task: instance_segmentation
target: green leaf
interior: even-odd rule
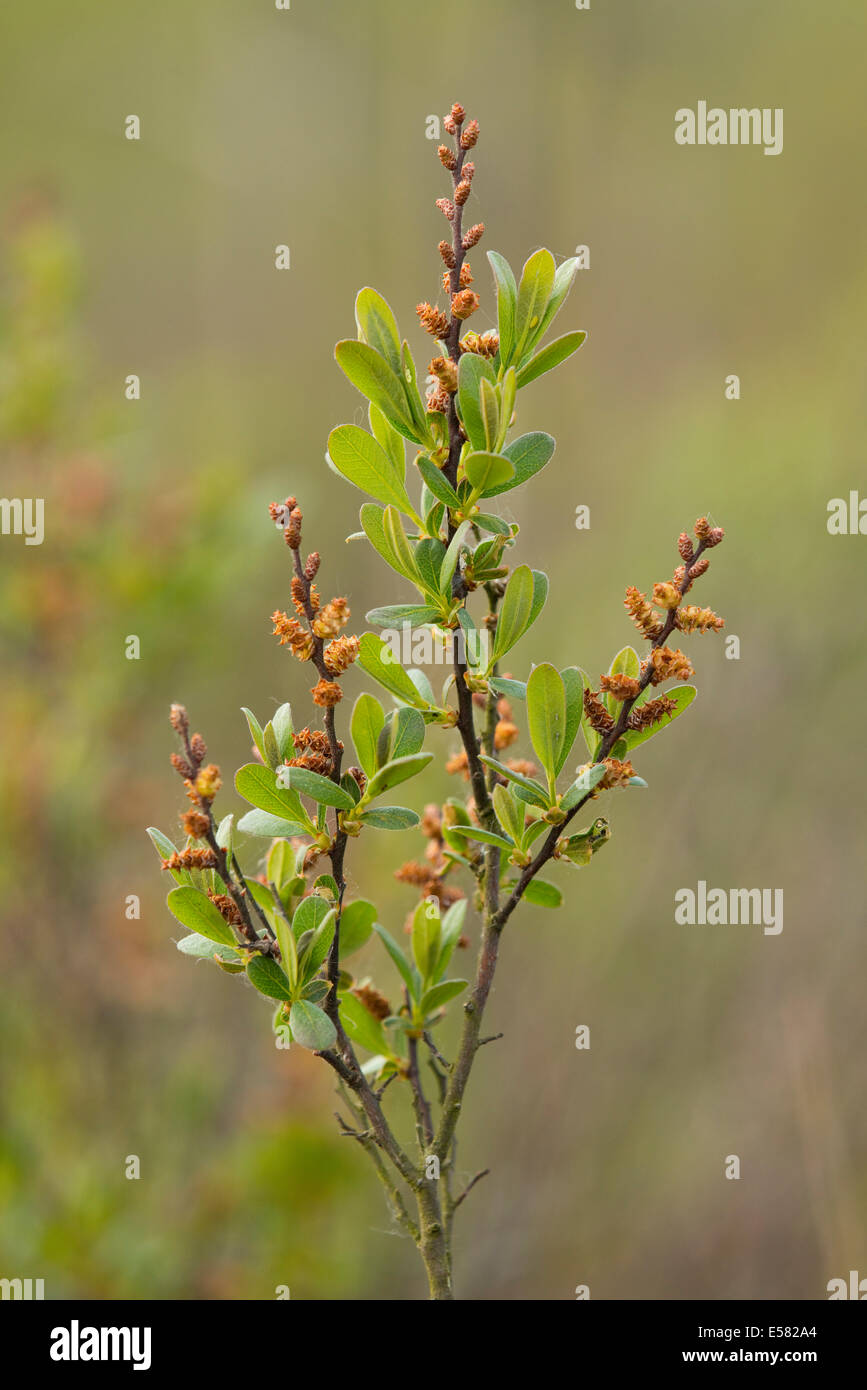
[[[265,913],[271,922],[275,914],[275,905],[273,897],[268,887],[255,879],[245,878],[245,885],[250,896]]]
[[[359,291],[355,305],[355,315],[359,339],[377,351],[397,375],[401,369],[400,338],[394,315],[384,298],[371,288],[367,287]]]
[[[268,997],[284,1001],[291,1000],[292,995],[289,978],[271,956],[255,955],[248,961],[246,969],[249,980],[259,992]]]
[[[167,896],[167,906],[178,921],[190,931],[206,937],[220,945],[231,946],[235,945],[235,938],[231,929],[215,905],[205,893],[194,887],[186,885],[172,889]]]
[[[548,806],[549,798],[546,790],[540,783],[521,774],[489,755],[480,754],[481,761],[523,789],[527,794],[527,799],[533,804],[541,806]]]
[[[433,708],[435,701],[435,696],[430,681],[426,675],[421,669],[412,667],[407,669],[407,673],[413,684],[417,692],[426,703]]]
[[[526,828],[525,826],[522,849],[526,852],[535,841],[543,835],[551,832],[551,825],[541,818],[531,822]],[[521,789],[517,789],[516,794],[521,800],[526,800],[526,795]]]
[[[336,345],[335,358],[346,376],[383,414],[402,435],[422,447],[424,442],[411,417],[401,378],[375,349],[364,343],[354,340],[343,340]]]
[[[372,1053],[384,1053],[388,1054],[392,1051],[381,1022],[372,1015],[355,995],[348,992],[342,996],[340,1003],[340,1014],[345,1029],[352,1042],[359,1044]]]
[[[521,565],[514,570],[507,585],[494,636],[492,665],[509,651],[517,642],[529,626],[534,594],[533,573],[527,565]]]
[[[425,447],[435,447],[436,443],[432,434],[426,410],[418,389],[415,364],[408,342],[404,340],[401,347],[401,374],[404,391],[411,417]]]
[[[358,662],[362,669],[392,693],[408,704],[420,709],[430,708],[428,701],[422,697],[407,673],[397,660],[392,656],[390,648],[374,633],[365,633],[360,639]],[[383,659],[384,651],[387,655],[387,659]]]
[[[507,836],[511,838],[517,845],[521,845],[524,831],[525,811],[524,805],[517,800],[508,788],[499,783],[494,788],[492,799],[495,813],[498,821]]]
[[[529,347],[535,347],[544,335],[566,298],[574,281],[579,265],[578,257],[573,257],[561,264],[556,270],[552,292],[538,329]]]
[[[450,508],[457,509],[461,505],[457,494],[443,474],[433,461],[424,455],[420,455],[415,461],[417,467],[425,483],[433,496]]]
[[[566,699],[564,683],[555,667],[549,663],[542,663],[533,669],[527,684],[527,711],[529,732],[533,747],[552,784],[555,780],[566,733]]]
[[[377,914],[375,905],[364,899],[357,899],[343,907],[340,919],[340,954],[341,960],[352,954],[366,944],[372,933]]]
[[[294,853],[286,839],[277,839],[268,852],[266,864],[266,877],[280,892],[294,877]]]
[[[486,359],[475,353],[464,353],[460,359],[458,369],[458,402],[462,423],[472,449],[485,451],[487,447],[487,438],[481,406],[481,382],[486,379],[491,385],[495,385],[496,379],[493,369]]]
[[[340,781],[341,786],[352,798],[354,805],[357,805],[361,798],[361,791],[356,781],[349,771],[346,771],[341,774]]]
[[[264,758],[265,763],[274,773],[282,762],[276,735],[271,720],[263,728]]]
[[[364,533],[373,547],[388,564],[392,567],[393,561],[390,548],[385,535],[384,526],[384,509],[372,503],[364,503],[360,509],[359,517]]]
[[[425,992],[420,1003],[420,1011],[426,1015],[444,1006],[467,988],[469,982],[462,980],[450,980],[439,983]]]
[[[392,717],[392,731],[389,760],[402,758],[419,753],[423,746],[425,735],[425,726],[423,718],[417,710],[404,707],[395,712]]]
[[[469,521],[464,521],[457,527],[443,559],[439,576],[440,592],[446,593],[450,584],[456,568],[461,548],[464,543],[470,525]]]
[[[407,625],[418,627],[431,624],[442,618],[440,610],[427,606],[402,604],[375,608],[366,613],[364,620],[374,626],[391,629]]]
[[[368,778],[373,775],[377,768],[376,752],[377,740],[384,725],[385,715],[381,703],[371,694],[363,693],[356,700],[351,717],[350,730],[359,764]]]
[[[292,790],[310,798],[320,804],[346,810],[351,809],[354,804],[352,797],[342,787],[328,779],[305,768],[297,767],[286,767],[284,773]]]
[[[380,938],[413,998],[417,998],[419,993],[419,981],[404,954],[385,929],[378,923],[374,923],[373,929]]]
[[[564,738],[557,762],[556,773],[560,773],[573,746],[580,726],[583,713],[583,682],[579,668],[571,667],[563,669],[560,674],[564,685],[566,697],[566,721]]]
[[[322,873],[317,876],[313,884],[313,892],[320,896],[327,898],[335,905],[339,898],[339,889],[336,881],[332,874],[326,873]]]
[[[237,829],[250,836],[267,838],[284,837],[290,838],[311,833],[309,825],[294,821],[290,821],[258,809],[253,809],[245,814],[238,822]]]
[[[441,939],[441,919],[438,901],[425,899],[419,903],[414,913],[411,940],[413,954],[422,982],[432,978],[440,951]]]
[[[406,465],[404,440],[400,432],[395,429],[377,406],[371,403],[368,412],[368,417],[372,433],[384,451],[389,461],[396,481],[400,486],[404,486]]]
[[[552,456],[555,448],[555,439],[547,433],[537,431],[520,436],[502,449],[502,456],[510,461],[514,467],[514,474],[509,480],[495,487],[489,487],[485,495],[491,497],[518,487],[539,472],[545,466]]]
[[[486,377],[480,379],[480,410],[485,436],[485,448],[489,451],[496,452],[500,429],[500,412],[496,389]]]
[[[350,482],[384,504],[392,504],[408,515],[418,520],[405,488],[396,478],[392,465],[384,450],[374,437],[358,426],[346,423],[332,430],[328,439],[328,456],[338,472]]]
[[[146,832],[151,840],[158,855],[162,858],[169,858],[174,854],[178,852],[176,846],[171,840],[155,827],[149,827]]]
[[[377,771],[368,784],[365,793],[365,798],[374,799],[384,792],[418,774],[429,764],[433,757],[433,753],[417,753],[412,755],[399,757],[387,763]]]
[[[290,703],[284,703],[275,711],[271,721],[277,742],[280,758],[285,758],[294,754],[293,733],[293,723]]]
[[[253,762],[240,768],[235,775],[235,786],[238,793],[255,807],[283,820],[309,826],[309,820],[296,793],[278,785],[273,770]],[[244,828],[242,820],[238,828]]]
[[[585,331],[573,331],[554,340],[528,360],[518,373],[517,380],[518,387],[522,388],[564,361],[582,346],[587,336]]]
[[[295,1002],[290,1009],[290,1026],[293,1038],[303,1047],[314,1052],[320,1052],[330,1049],[336,1041],[337,1035],[333,1023],[317,1005],[303,999]]]
[[[512,528],[509,523],[492,514],[476,513],[473,519],[474,524],[478,529],[492,533],[499,536],[510,537],[512,533]]]
[[[507,458],[486,452],[473,452],[466,457],[464,463],[464,472],[473,489],[474,494],[480,496],[489,496],[502,489],[514,475],[514,466]]]
[[[521,682],[507,678],[499,677],[491,677],[488,681],[489,688],[495,693],[511,698],[522,700],[526,700],[526,682]]]
[[[299,968],[302,972],[305,982],[314,976],[320,968],[328,955],[336,931],[336,911],[332,908],[316,929],[310,946],[303,956],[299,954]]]
[[[544,572],[533,570],[533,596],[529,620],[527,627],[532,626],[544,606],[547,597],[549,585],[548,577]]]
[[[384,511],[373,503],[366,503],[361,508],[359,514],[364,533],[373,546],[390,567],[403,577],[417,584],[419,577],[412,553],[400,524],[399,514],[395,508],[389,507]]]
[[[512,366],[506,370],[499,387],[499,425],[498,434],[493,447],[493,452],[502,454],[508,432],[512,424],[517,392],[517,370]]]
[[[294,914],[292,921],[292,931],[296,941],[300,941],[301,937],[307,932],[315,933],[327,918],[329,914],[333,909],[325,898],[315,894],[311,894],[301,900]]]
[[[518,292],[515,325],[516,346],[513,358],[520,368],[523,357],[535,338],[553,291],[556,269],[553,257],[549,250],[541,249],[531,256],[524,265]]]
[[[683,685],[666,692],[669,698],[674,700],[677,707],[670,715],[664,716],[661,722],[642,730],[628,730],[623,737],[627,754],[666,727],[692,703],[697,693],[696,688],[690,685]],[[658,697],[659,692],[654,690],[651,695],[649,687],[647,695],[636,703],[635,708],[639,708],[646,698]]]
[[[462,934],[468,905],[467,900],[463,897],[451,905],[442,918],[441,925],[441,939],[440,950],[434,974],[434,979],[440,979],[445,971]]]
[[[383,518],[383,531],[394,558],[392,565],[413,582],[417,581],[418,573],[412,550],[404,532],[399,511],[394,506],[387,506]]]
[[[562,906],[563,894],[557,885],[543,879],[533,878],[527,886],[524,892],[524,900],[534,905],[549,908],[556,908]]]
[[[569,811],[586,795],[593,790],[604,777],[606,769],[604,763],[591,765],[583,771],[562,796],[560,803],[562,810]]]
[[[514,851],[515,846],[512,842],[495,833],[473,825],[466,826],[462,825],[456,825],[449,828],[451,834],[483,843],[493,845],[510,854]]]
[[[440,573],[447,548],[440,539],[432,537],[425,537],[416,544],[414,556],[417,569],[422,586],[437,600],[441,600]]]
[[[261,726],[252,711],[246,707],[242,707],[242,712],[245,716],[254,744],[264,760],[265,757],[264,734]]]
[[[512,359],[515,342],[515,320],[517,301],[517,288],[514,275],[508,263],[500,253],[489,251],[487,257],[492,269],[497,287],[497,306],[500,362],[502,366],[507,367]]]
[[[457,617],[466,639],[465,644],[467,665],[474,671],[478,670],[486,650],[483,639],[487,637],[486,633],[480,633],[465,605],[458,610]]]
[[[301,997],[305,1000],[315,1004],[319,1004],[326,999],[331,991],[331,986],[328,980],[319,977],[308,980],[303,986]]]
[[[409,809],[401,807],[379,807],[360,814],[357,818],[360,822],[375,828],[392,831],[398,831],[413,828],[419,823],[419,817],[417,813]]]
[[[216,944],[210,939],[198,933],[194,932],[177,942],[177,948],[181,953],[198,958],[213,959],[216,955],[222,961],[228,963],[237,962],[240,957],[240,953],[232,947]]]

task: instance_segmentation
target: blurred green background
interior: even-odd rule
[[[180,957],[146,824],[176,830],[179,786],[169,768],[168,703],[183,699],[227,775],[249,752],[242,703],[263,715],[287,697],[302,711],[310,682],[270,636],[269,612],[287,605],[287,557],[266,517],[269,499],[298,493],[329,591],[349,593],[356,616],[402,593],[370,549],[344,545],[361,499],[322,463],[328,429],[361,416],[361,400],[332,363],[333,342],[354,333],[353,294],[366,283],[385,293],[420,355],[413,305],[438,293],[443,178],[425,120],[459,98],[482,124],[470,218],[489,228],[472,261],[484,302],[473,327],[495,322],[485,248],[518,262],[543,243],[560,259],[587,243],[592,255],[560,319],[591,334],[579,356],[521,396],[521,424],[558,437],[552,464],[501,510],[521,523],[518,556],[548,570],[553,597],[512,663],[517,675],[542,658],[601,670],[630,635],[621,591],[669,576],[677,533],[705,510],[729,533],[701,590],[742,642],[739,662],[713,637],[692,640],[701,696],[688,716],[636,758],[650,790],[608,799],[615,837],[589,873],[568,877],[570,905],[556,913],[525,907],[508,928],[488,1023],[506,1037],[478,1058],[458,1167],[494,1170],[459,1214],[457,1288],[464,1298],[571,1298],[580,1283],[596,1298],[824,1298],[827,1280],[867,1266],[863,853],[863,539],[827,535],[827,501],[865,484],[863,75],[867,14],[857,1],[706,4],[490,0],[420,6],[389,0],[295,0],[287,13],[265,0],[153,0],[146,6],[7,4],[0,19],[2,281],[0,438],[4,495],[46,498],[45,544],[0,538],[2,907],[3,929],[0,1275],[45,1278],[47,1297],[271,1298],[282,1283],[298,1298],[424,1297],[415,1251],[393,1233],[370,1165],[335,1134],[331,1074],[309,1054],[275,1050],[266,1005],[236,980]],[[677,147],[673,112],[698,103],[785,108],[785,151]],[[673,893],[697,884],[785,889],[785,930],[676,926]],[[375,897],[383,921],[398,932],[413,893],[392,880],[393,854],[418,855],[420,838],[363,843],[351,861],[352,890]],[[365,963],[387,987],[393,981],[372,945]],[[123,399],[127,374],[141,375],[141,401]],[[454,789],[436,773],[416,800]],[[292,270],[274,270],[274,246],[286,242]],[[141,117],[141,141],[122,138],[129,113]],[[727,374],[740,375],[742,399],[724,400]],[[740,1155],[741,1181],[724,1179],[727,1154]],[[591,1051],[575,1051],[577,1025],[590,1025]],[[141,896],[141,920],[125,919],[126,895]],[[140,636],[141,660],[125,660],[126,635]],[[589,532],[573,527],[580,503],[592,508]],[[123,1176],[128,1154],[141,1157],[140,1181]],[[219,809],[242,808],[230,788]]]

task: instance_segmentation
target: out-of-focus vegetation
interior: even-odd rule
[[[173,825],[177,810],[166,708],[182,698],[226,769],[243,761],[249,738],[237,707],[304,701],[308,685],[271,640],[267,614],[286,603],[287,561],[266,519],[267,500],[296,491],[335,592],[349,592],[355,612],[401,598],[376,560],[345,544],[361,500],[321,463],[328,430],[361,408],[330,359],[334,340],[351,332],[354,287],[375,283],[407,322],[418,299],[436,299],[439,173],[425,118],[464,99],[483,122],[471,218],[488,224],[486,243],[519,263],[540,235],[563,257],[586,242],[592,256],[569,305],[590,337],[569,375],[528,388],[525,427],[550,426],[559,446],[529,505],[515,494],[520,556],[549,570],[553,598],[522,653],[601,670],[630,634],[621,590],[658,579],[677,531],[708,509],[729,535],[713,567],[713,602],[742,641],[740,662],[707,640],[695,653],[700,699],[637,765],[651,787],[612,808],[613,841],[562,914],[526,908],[508,929],[489,1023],[507,1036],[480,1057],[462,1165],[494,1171],[466,1206],[457,1264],[465,1297],[567,1297],[584,1282],[596,1297],[823,1297],[827,1279],[864,1265],[865,1168],[861,740],[863,538],[827,536],[826,502],[863,484],[864,203],[858,106],[866,19],[860,5],[728,5],[723,23],[699,5],[593,7],[443,0],[435,13],[382,0],[269,6],[152,3],[144,10],[49,1],[4,12],[0,400],[3,495],[46,498],[45,544],[0,537],[0,888],[3,918],[0,1274],[45,1277],[48,1297],[274,1297],[402,1297],[421,1294],[412,1256],[392,1235],[370,1172],[333,1130],[331,1079],[313,1057],[275,1050],[262,1001],[177,955],[144,824]],[[681,149],[673,141],[674,109],[699,100],[785,108],[785,151]],[[675,926],[673,894],[698,882],[785,889],[784,932]],[[364,853],[349,868],[397,930],[412,896]],[[484,258],[474,255],[485,323],[495,318]],[[461,35],[439,62],[430,32]],[[141,142],[122,139],[128,112],[142,117]],[[274,270],[273,249],[289,243],[293,270]],[[742,400],[724,401],[727,373],[741,375]],[[123,399],[128,373],[142,376],[141,401]],[[728,1153],[741,1156],[741,1181],[723,1179]],[[578,503],[591,506],[590,531],[572,525]],[[591,1026],[591,1051],[573,1048],[580,1023]],[[125,659],[127,635],[140,637],[141,659]],[[142,1159],[138,1182],[123,1175],[130,1154]],[[141,898],[141,919],[124,916],[129,894]]]

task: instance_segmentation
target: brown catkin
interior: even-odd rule
[[[684,531],[680,535],[678,539],[678,550],[683,560],[688,563],[692,560],[694,554],[694,550],[692,542],[688,534]]]
[[[344,673],[357,658],[359,649],[359,638],[355,636],[345,636],[334,639],[325,650],[323,655],[324,663],[331,674],[335,676]]]
[[[444,240],[439,242],[438,248],[441,256],[446,266],[450,269],[454,268],[456,262],[454,251],[450,243]]]
[[[464,320],[474,313],[479,306],[480,302],[479,296],[472,290],[464,289],[452,296],[451,309],[453,317],[460,320]]]
[[[343,697],[343,693],[339,684],[321,678],[311,690],[311,693],[314,703],[323,708],[330,708],[337,704]]]
[[[387,998],[372,986],[367,984],[352,986],[351,992],[361,1003],[366,1010],[376,1019],[381,1021],[391,1015],[391,1007]]]
[[[441,340],[446,338],[449,328],[449,320],[447,315],[437,307],[425,302],[416,305],[416,312],[423,328],[435,339]]]
[[[688,657],[679,649],[672,649],[667,646],[654,649],[650,654],[650,664],[652,673],[650,679],[650,684],[656,686],[669,679],[688,680],[694,673],[692,665]]]
[[[437,153],[444,167],[450,171],[452,171],[456,168],[457,160],[455,153],[446,145],[442,144],[438,146]]]
[[[640,692],[640,688],[638,680],[621,673],[611,675],[601,675],[600,680],[600,686],[603,691],[611,694],[619,701],[635,699]]]
[[[189,810],[182,817],[182,825],[186,834],[194,839],[204,839],[207,835],[210,828],[210,818],[199,810]]]
[[[676,626],[685,633],[695,632],[720,631],[724,626],[724,619],[708,608],[703,608],[692,606],[687,606],[680,609],[676,618]]]
[[[603,704],[598,700],[598,693],[585,688],[583,696],[585,715],[595,731],[603,734],[609,732],[614,726],[614,720]]]
[[[654,612],[644,593],[633,586],[628,586],[624,604],[637,628],[641,631],[642,635],[649,640],[655,639],[663,631],[663,624]]]

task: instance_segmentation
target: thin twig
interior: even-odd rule
[[[452,1208],[452,1212],[456,1211],[472,1190],[485,1176],[489,1175],[491,1170],[486,1168],[475,1175],[463,1191],[454,1202]]]

